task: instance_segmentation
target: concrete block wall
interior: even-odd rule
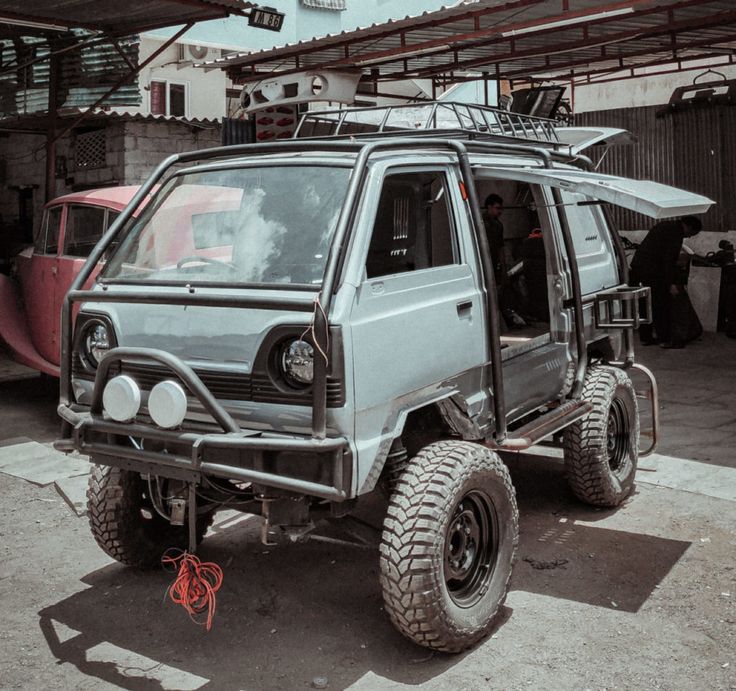
[[[56,178],[56,197],[80,189],[127,184],[140,184],[164,158],[174,153],[220,145],[220,127],[212,124],[206,130],[175,121],[142,122],[122,120],[106,121],[106,154],[104,167],[86,170],[77,170],[75,160],[75,134],[61,138],[57,145],[57,160],[66,159],[66,174]],[[34,236],[40,226],[45,202],[45,134],[29,134],[13,133],[6,136],[0,136],[0,159],[5,172],[0,182],[0,213],[4,223],[13,223],[18,217],[18,187],[32,187]]]
[[[191,126],[175,121],[145,122],[126,122],[124,142],[124,176],[127,184],[141,184],[161,161],[172,154],[199,149],[205,149],[220,145],[220,126],[209,126],[205,129]]]

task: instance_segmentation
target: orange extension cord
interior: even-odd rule
[[[216,593],[222,585],[223,573],[220,566],[211,562],[201,562],[197,556],[184,551],[175,556],[170,553],[180,550],[168,550],[162,557],[162,565],[165,570],[172,572],[178,570],[177,577],[168,589],[167,594],[173,602],[184,607],[192,620],[199,625],[204,625],[207,631],[211,629],[216,607]],[[206,611],[206,618],[203,622],[196,616]]]

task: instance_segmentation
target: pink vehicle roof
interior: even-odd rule
[[[140,188],[139,184],[123,186],[111,187],[94,189],[72,193],[58,197],[49,202],[44,206],[48,207],[66,203],[76,203],[89,204],[111,208],[120,211],[127,205],[135,194]]]

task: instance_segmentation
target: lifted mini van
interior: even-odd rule
[[[588,141],[612,138],[615,133],[556,129],[553,122],[479,106],[436,103],[420,106],[308,113],[292,141],[227,147],[175,155],[162,163],[99,243],[64,301],[60,415],[67,424],[59,448],[86,454],[94,465],[87,498],[93,535],[105,552],[126,565],[154,565],[172,544],[194,550],[219,507],[235,508],[264,517],[264,538],[279,530],[300,537],[324,517],[345,517],[378,487],[389,495],[380,548],[380,578],[387,612],[398,629],[415,642],[442,651],[461,651],[486,635],[505,596],[518,542],[518,516],[513,485],[499,454],[522,451],[543,440],[563,447],[567,478],[576,497],[595,506],[618,506],[632,489],[639,454],[639,410],[629,373],[635,366],[632,331],[648,313],[648,289],[627,286],[627,268],[617,235],[606,219],[604,203],[614,203],[655,218],[705,212],[711,200],[655,183],[597,174],[580,151]],[[503,251],[508,273],[496,276],[480,201],[493,192],[506,201]],[[90,291],[81,289],[99,260],[114,245],[113,254]],[[131,213],[158,183],[160,188],[136,219]],[[656,414],[655,383],[649,374],[649,394]],[[518,316],[508,324],[501,313],[509,308]],[[205,193],[210,204],[187,208]]]

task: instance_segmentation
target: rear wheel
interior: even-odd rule
[[[149,495],[148,485],[138,473],[115,467],[94,465],[90,477],[87,493],[89,522],[92,534],[103,551],[121,563],[144,568],[158,565],[164,551],[169,548],[187,549],[188,544],[188,529],[185,520],[185,526],[173,526],[156,511]],[[197,517],[197,542],[201,541],[214,516],[213,512]]]
[[[429,445],[410,461],[398,481],[390,500],[380,546],[381,583],[386,611],[399,631],[418,644],[444,652],[458,652],[472,645],[490,632],[496,615],[505,598],[518,541],[518,514],[513,487],[507,470],[496,454],[482,446],[468,442],[444,441]]]
[[[638,459],[639,433],[638,410],[634,388],[628,376],[618,368],[600,366],[590,369],[586,377],[582,398],[594,406],[586,416],[566,429],[564,435],[564,455],[566,475],[570,486],[575,495],[584,502],[597,506],[614,507],[619,505],[633,490]]]

